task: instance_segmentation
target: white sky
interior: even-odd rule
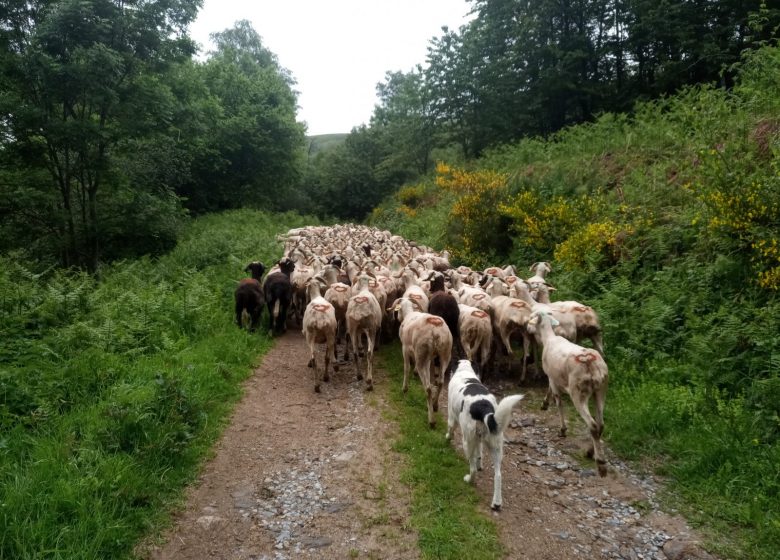
[[[469,19],[470,3],[466,0],[205,0],[197,19],[189,28],[190,36],[207,50],[212,48],[208,35],[229,28],[238,20],[247,19],[261,36],[265,47],[277,55],[280,65],[290,70],[297,82],[299,110],[298,120],[307,122],[309,135],[349,132],[353,126],[368,123],[376,101],[376,84],[384,80],[386,71],[411,71],[417,63],[424,65],[430,38],[441,35],[441,26],[457,29]]]

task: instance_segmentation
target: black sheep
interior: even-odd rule
[[[275,333],[284,333],[286,330],[286,323],[287,313],[292,297],[292,286],[290,280],[290,276],[295,267],[295,262],[288,257],[284,257],[277,263],[280,270],[272,273],[267,276],[264,285],[264,293],[269,313],[269,331]],[[278,305],[278,312],[275,314],[275,309]]]
[[[460,342],[459,329],[459,319],[460,313],[458,302],[455,297],[448,293],[445,289],[444,283],[445,279],[443,274],[439,272],[432,272],[429,276],[431,296],[429,302],[428,313],[441,317],[445,322],[451,332],[453,339],[453,350],[452,357],[453,361],[463,355],[462,347]]]
[[[260,281],[265,270],[265,266],[260,262],[252,262],[247,265],[244,272],[251,272],[252,277],[241,280],[235,292],[235,321],[238,326],[242,328],[242,315],[245,310],[250,318],[250,331],[254,331],[259,324],[265,299]]]

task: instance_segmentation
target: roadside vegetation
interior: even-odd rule
[[[272,346],[267,334],[242,332],[233,323],[233,290],[247,262],[258,259],[270,264],[282,250],[273,236],[290,228],[313,223],[313,217],[242,210],[199,218],[190,224],[176,249],[161,258],[119,262],[101,267],[99,280],[89,274],[52,269],[38,273],[19,259],[2,258],[0,269],[0,535],[0,558],[129,558],[138,539],[160,523],[186,483],[192,480],[240,393],[240,384],[251,372],[251,365]]]
[[[766,92],[780,88],[780,49],[766,48],[747,58],[732,92],[700,85],[668,98],[639,105],[632,116],[605,114],[592,123],[565,129],[547,140],[530,139],[496,148],[468,165],[439,164],[434,174],[397,192],[371,213],[370,223],[452,251],[456,261],[477,267],[513,263],[523,272],[534,261],[549,260],[554,265],[549,280],[558,290],[554,299],[575,299],[593,306],[602,316],[611,381],[606,410],[606,439],[615,451],[671,478],[669,502],[709,530],[711,548],[730,558],[771,559],[780,547],[780,305],[777,294],[780,287],[780,103]]]

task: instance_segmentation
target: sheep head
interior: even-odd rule
[[[246,272],[251,272],[252,278],[259,280],[261,279],[263,274],[265,271],[265,266],[261,263],[263,262],[255,261],[248,264],[244,270]]]

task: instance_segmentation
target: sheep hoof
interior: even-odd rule
[[[330,381],[330,378],[328,374],[325,374],[323,378],[323,381],[328,382]]]
[[[559,437],[564,438],[566,437],[567,432],[566,428],[562,428],[559,432]]]
[[[429,421],[429,427],[434,430],[436,423],[435,419],[434,421]]]
[[[333,365],[334,372],[338,372],[339,370],[339,366],[336,364]]]
[[[547,401],[543,401],[542,405],[541,406],[541,410],[548,410],[549,406],[549,404]]]
[[[364,378],[363,377],[362,374],[358,373],[357,376],[357,380],[360,381]]]
[[[607,471],[606,462],[602,460],[598,460],[597,463],[598,472],[600,477],[604,477],[607,475]]]
[[[315,362],[313,358],[308,362],[308,367],[311,368],[313,368],[315,366]]]
[[[592,446],[591,448],[587,449],[585,455],[588,459],[593,459],[594,455],[594,450]]]
[[[466,483],[470,483],[472,478],[470,474],[466,474],[463,479]]]
[[[434,412],[438,412],[439,407],[438,402],[435,402],[433,405],[433,410]]]
[[[372,382],[367,382],[366,389],[366,391],[373,391],[373,386]]]
[[[315,385],[314,391],[316,392],[314,393],[320,393],[321,391],[320,385]]]
[[[499,504],[493,504],[491,507],[492,510],[498,512],[502,511],[501,510],[501,505]]]

